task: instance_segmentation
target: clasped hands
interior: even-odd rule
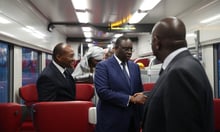
[[[147,96],[145,95],[141,92],[137,93],[133,94],[135,95],[130,96],[130,102],[134,104],[144,104],[147,99]]]

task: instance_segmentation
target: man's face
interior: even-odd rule
[[[128,39],[129,40],[123,40],[117,50],[118,50],[117,53],[118,58],[122,61],[127,61],[131,58],[133,50],[133,46],[132,42]]]
[[[61,66],[69,68],[72,68],[72,65],[74,61],[74,52],[72,48],[70,47],[72,46],[67,46],[62,50],[64,50],[63,54],[59,55],[58,59],[59,59],[60,64],[61,62]]]

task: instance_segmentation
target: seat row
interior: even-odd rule
[[[36,132],[34,131],[46,132],[50,131],[57,132],[63,131],[68,132],[68,131],[83,132],[94,132],[94,126],[96,122],[96,111],[93,103],[91,99],[94,95],[94,89],[92,84],[84,84],[80,83],[82,84],[77,84],[76,89],[76,101],[66,101],[42,102],[38,102],[37,96],[37,92],[35,84],[31,84],[23,86],[19,89],[19,93],[20,97],[24,100],[24,104],[12,103],[6,103],[0,104],[0,131],[7,132]]]
[[[25,101],[23,105],[16,103],[4,103],[0,104],[0,132],[36,132],[34,131],[41,132],[46,132],[50,131],[57,132],[63,131],[68,132],[68,131],[81,132],[94,132],[94,128],[96,123],[96,110],[93,103],[91,99],[94,95],[94,89],[92,84],[77,84],[76,89],[76,101],[49,102],[37,102],[37,98],[36,93],[37,93],[36,86],[32,84],[20,88],[19,93],[22,98]],[[215,119],[214,123],[215,132],[220,132],[220,99],[213,99],[214,103],[214,115]],[[145,90],[150,91],[154,84],[145,85]]]

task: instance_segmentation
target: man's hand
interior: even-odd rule
[[[137,103],[138,104],[144,104],[147,99],[147,95],[146,97],[141,91],[140,93],[136,93],[132,96],[131,97],[130,101],[135,104]]]

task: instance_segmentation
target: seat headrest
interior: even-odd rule
[[[94,95],[94,89],[93,84],[83,83],[76,83],[76,100],[83,101],[91,101],[91,100]]]
[[[38,101],[38,94],[36,86],[36,84],[29,84],[25,85],[19,88],[19,96],[26,102],[34,102]]]

